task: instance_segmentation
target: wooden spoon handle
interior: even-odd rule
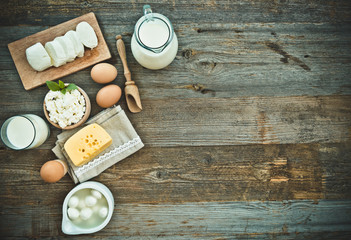
[[[124,70],[124,74],[127,81],[132,81],[131,78],[131,74],[127,65],[126,53],[125,46],[124,41],[123,43],[122,37],[121,35],[117,35],[116,38],[117,41],[116,44],[118,52],[122,61],[123,66]]]

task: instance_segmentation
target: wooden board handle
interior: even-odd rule
[[[123,66],[124,70],[124,74],[127,81],[132,81],[131,78],[131,74],[127,65],[126,53],[125,46],[124,41],[123,43],[122,37],[121,35],[117,35],[116,37],[117,43],[116,41],[116,46],[119,54],[122,61]]]

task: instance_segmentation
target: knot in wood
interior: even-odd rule
[[[191,49],[187,49],[182,52],[182,56],[187,59],[188,59],[193,55],[193,51]]]

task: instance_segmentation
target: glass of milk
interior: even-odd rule
[[[136,24],[135,27],[131,42],[131,47],[133,55],[139,64],[146,68],[155,70],[164,68],[170,64],[174,59],[177,53],[178,47],[178,42],[176,34],[175,34],[171,23],[168,18],[163,15],[157,13],[153,13],[149,5],[144,5],[144,16],[139,19]]]
[[[1,128],[1,138],[5,145],[10,148],[15,150],[32,149],[38,147],[46,141],[50,134],[50,130],[48,124],[40,117],[36,115],[32,114],[25,114],[23,115],[13,116],[5,121]]]

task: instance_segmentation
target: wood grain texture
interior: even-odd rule
[[[168,101],[155,99],[142,101],[144,110],[138,114],[129,114],[130,119],[146,146],[198,146],[264,144],[286,144],[319,142],[324,143],[331,143],[344,142],[350,140],[351,114],[350,96],[330,96],[308,97],[304,96],[288,97],[259,97],[237,98],[204,98],[172,99]],[[11,112],[26,111],[26,108],[41,112],[40,106],[36,106],[36,102],[42,102],[41,97],[36,97],[19,106],[12,103],[2,112],[2,116],[10,116]],[[89,93],[92,103],[92,116],[103,110],[96,105],[94,96],[83,87],[79,85]],[[39,148],[52,148],[57,138],[53,134],[48,141]],[[128,112],[125,102],[121,106]],[[59,132],[52,128],[55,134]]]
[[[8,47],[17,70],[25,89],[29,90],[44,84],[47,81],[56,80],[63,77],[105,60],[109,59],[111,55],[105,41],[94,13],[89,13],[79,17],[57,25],[53,27],[31,35],[24,38],[8,44]],[[77,24],[84,21],[88,22],[94,30],[98,40],[98,46],[93,49],[85,49],[83,57],[78,57],[73,61],[57,68],[53,67],[39,72],[34,70],[29,64],[26,57],[26,49],[39,42],[44,46],[48,42],[54,40],[56,37],[63,36],[67,31],[76,29]]]
[[[0,124],[13,115],[23,113],[33,113],[44,117],[41,106],[48,88],[41,87],[25,92],[6,45],[11,42],[90,12],[95,13],[107,45],[111,51],[112,58],[107,61],[117,67],[119,73],[114,83],[123,88],[125,80],[122,71],[123,67],[115,46],[115,35],[122,34],[126,47],[128,65],[138,86],[144,111],[135,115],[129,112],[123,95],[120,103],[146,146],[141,150],[110,168],[94,179],[110,188],[115,198],[114,216],[108,226],[100,232],[87,236],[78,236],[73,239],[350,239],[351,158],[351,98],[351,51],[351,2],[346,0],[337,1],[293,0],[288,1],[244,0],[237,1],[219,0],[185,1],[152,0],[148,2],[154,11],[166,15],[173,24],[179,43],[176,59],[165,69],[154,71],[141,67],[132,56],[130,42],[136,22],[142,14],[142,7],[146,2],[117,0],[89,0],[85,1],[62,0],[58,1],[7,1],[0,4],[4,11],[0,18]],[[57,184],[43,183],[39,175],[41,164],[55,157],[51,151],[59,131],[52,126],[50,139],[38,149],[22,152],[10,151],[0,142],[0,233],[1,239],[67,239],[72,237],[63,235],[60,229],[62,203],[65,196],[75,185],[67,175]],[[88,93],[92,104],[92,116],[103,110],[96,105],[95,96],[101,86],[90,79],[90,67],[62,78],[63,82],[74,82]]]
[[[157,71],[148,70],[140,66],[133,57],[130,48],[130,36],[133,31],[133,23],[128,24],[124,23],[120,25],[101,25],[104,36],[111,51],[112,59],[108,61],[116,66],[120,72],[123,68],[114,43],[116,34],[122,34],[126,44],[129,67],[133,73],[133,78],[138,84],[142,99],[155,98],[208,98],[214,94],[218,97],[277,96],[297,96],[306,95],[311,96],[337,94],[347,95],[351,94],[351,85],[349,80],[350,70],[350,56],[342,49],[347,49],[351,42],[351,30],[348,25],[337,27],[328,23],[316,24],[312,23],[298,24],[220,24],[195,23],[189,24],[175,24],[180,46],[176,59],[170,66],[163,70]],[[24,37],[38,31],[43,28],[33,26],[26,28],[21,27],[5,28],[6,34],[0,37],[0,41],[4,44],[8,44],[4,37],[16,40],[19,36]],[[90,68],[69,76],[65,80],[84,84],[90,80],[89,73]],[[3,47],[1,54],[5,56],[0,64],[5,70],[14,68],[13,64],[7,49]],[[292,57],[287,58],[267,46],[273,44]],[[16,74],[9,75],[7,72],[4,76],[12,84],[20,80]],[[295,62],[297,58],[312,70],[307,72]],[[116,82],[122,86],[124,79],[123,74],[118,75]],[[193,91],[192,85],[202,86],[204,91]],[[212,50],[208,42],[208,38],[217,47]],[[197,28],[209,29],[210,30],[198,33]],[[100,85],[95,85],[92,90],[96,93]],[[104,22],[104,18],[98,17],[99,22]],[[215,32],[215,28],[220,28],[219,32]]]
[[[264,202],[200,203],[164,204],[117,204],[110,223],[99,234],[96,238],[111,239],[207,239],[326,239],[330,238],[347,239],[351,233],[351,222],[349,217],[351,213],[350,201],[305,201]],[[52,236],[57,236],[61,239],[71,238],[60,233],[61,220],[59,216],[52,214],[52,209],[60,208],[59,205],[44,206],[39,201],[30,208],[15,207],[13,212],[5,211],[8,222],[7,227],[1,226],[1,237],[11,236],[15,239],[24,236],[29,236],[46,239]],[[37,214],[41,214],[47,221],[38,222]],[[87,239],[87,236],[74,236],[74,239]],[[18,225],[24,226],[17,230],[13,231]],[[25,223],[30,222],[36,223],[31,226]],[[18,218],[19,213],[22,217]]]
[[[312,144],[264,145],[188,147],[145,147],[131,156],[108,169],[93,180],[106,184],[114,194],[116,203],[167,203],[190,202],[223,201],[272,201],[314,199],[351,199],[351,193],[351,165],[349,161],[351,154],[350,142],[330,145],[316,143]],[[25,161],[21,152],[2,149],[0,153],[0,164],[7,167],[0,169],[3,193],[0,204],[12,206],[26,204],[30,205],[40,200],[44,204],[50,204],[55,201],[55,194],[63,200],[64,196],[75,185],[67,175],[58,184],[47,184],[42,182],[39,173],[40,166],[50,159],[54,159],[54,155],[50,150],[38,149],[27,151]],[[43,193],[55,190],[47,195]]]
[[[183,146],[226,145],[255,144],[259,143],[268,144],[304,143],[315,142],[343,142],[350,139],[351,113],[350,96],[329,96],[327,97],[277,97],[271,98],[261,97],[239,98],[172,99],[166,102],[162,100],[143,101],[145,111],[140,114],[131,116],[135,126],[144,139],[145,143],[154,146],[160,146],[179,145]]]

